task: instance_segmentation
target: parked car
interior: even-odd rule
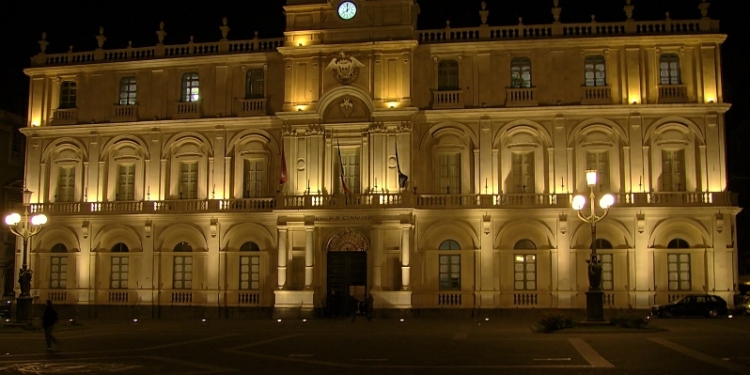
[[[722,298],[718,296],[705,294],[706,295],[688,295],[677,301],[670,304],[656,306],[652,307],[651,315],[657,316],[661,318],[669,318],[675,316],[702,316],[714,318],[723,315],[728,315],[728,310],[726,301]]]

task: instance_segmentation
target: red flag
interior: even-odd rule
[[[340,165],[340,179],[342,187],[343,190],[345,194],[350,194],[350,191],[346,184],[345,179],[345,173],[343,165],[343,161],[341,155],[340,149],[340,145],[337,139],[338,153]]]
[[[285,155],[283,144],[282,142],[282,144],[281,166],[280,181],[281,186],[287,182],[287,169]]]

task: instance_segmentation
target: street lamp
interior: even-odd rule
[[[47,217],[43,214],[30,215],[30,203],[32,192],[25,189],[23,192],[23,203],[24,209],[23,214],[11,213],[5,217],[5,222],[9,227],[10,231],[15,235],[22,238],[22,265],[19,271],[19,284],[21,291],[20,295],[16,300],[17,304],[16,319],[19,322],[30,322],[32,317],[32,304],[33,298],[30,294],[32,272],[27,263],[28,240],[39,232],[42,226],[47,223]]]
[[[607,216],[609,209],[615,202],[614,196],[610,194],[606,194],[601,198],[599,203],[604,212],[601,216],[596,216],[594,204],[595,200],[594,187],[597,181],[597,174],[596,170],[587,170],[586,175],[587,183],[590,188],[589,202],[590,212],[589,216],[584,216],[581,211],[586,204],[586,197],[582,195],[576,195],[573,199],[572,204],[572,208],[578,212],[578,216],[581,220],[590,224],[592,241],[591,250],[591,258],[587,260],[588,266],[589,289],[586,294],[587,321],[594,322],[604,321],[603,296],[603,292],[601,288],[602,276],[602,264],[596,252],[596,224]]]

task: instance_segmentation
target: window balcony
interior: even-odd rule
[[[608,86],[582,86],[581,89],[581,105],[596,105],[600,104],[604,105],[608,104],[612,104],[611,92],[611,88]]]
[[[200,102],[177,102],[174,108],[173,117],[175,119],[188,119],[199,118],[201,117]]]
[[[267,111],[266,107],[267,99],[265,98],[255,98],[253,99],[243,99],[239,100],[239,107],[237,115],[241,117],[252,116],[263,116],[267,115]]]
[[[67,109],[56,109],[53,114],[52,125],[72,125],[78,123],[78,108],[69,108]]]
[[[684,85],[659,85],[659,94],[658,103],[662,104],[667,103],[684,103],[688,102],[687,87]]]
[[[432,109],[460,109],[464,108],[463,90],[453,90],[449,91],[433,91],[433,102]]]
[[[138,105],[114,105],[113,108],[112,119],[111,117],[110,122],[121,122],[138,121]]]
[[[537,89],[534,87],[530,88],[507,88],[507,92],[506,107],[525,107],[538,106],[537,93],[536,94]]]

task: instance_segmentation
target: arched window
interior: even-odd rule
[[[182,76],[182,102],[196,102],[200,99],[199,90],[199,77],[198,73],[187,73]]]
[[[66,246],[65,245],[61,243],[57,243],[52,247],[51,252],[56,253],[65,253],[68,251]]]
[[[664,54],[660,56],[660,85],[677,85],[681,84],[680,62],[679,55],[672,53],[670,54]]]
[[[460,246],[458,242],[454,240],[445,240],[440,244],[439,249],[442,250],[460,250]]]
[[[608,240],[600,238],[597,238],[596,241],[596,248],[599,249],[613,249],[613,247],[611,243]]]
[[[128,77],[123,77],[120,81],[120,90],[119,105],[136,105],[136,78],[132,76]]]
[[[438,91],[448,91],[459,90],[459,79],[458,62],[455,60],[441,60],[438,65]]]
[[[522,239],[518,241],[517,241],[515,245],[514,244],[514,249],[519,250],[533,250],[537,249],[537,248],[534,242],[528,239]]]
[[[118,243],[112,247],[111,250],[112,253],[123,252],[129,252],[128,246],[123,243]]]
[[[70,81],[65,81],[61,83],[60,90],[59,109],[69,109],[76,108],[77,86],[76,82]]]
[[[671,240],[668,244],[667,248],[672,249],[685,249],[690,248],[690,246],[688,242],[680,238],[676,238],[676,239]]]
[[[185,242],[180,242],[175,246],[173,251],[176,252],[192,252],[192,247],[189,243]]]
[[[585,86],[591,87],[596,86],[606,86],[606,82],[605,61],[604,57],[600,55],[594,56],[587,56],[585,60]]]
[[[511,88],[531,88],[532,84],[531,63],[529,58],[525,57],[518,58],[513,58],[511,61]]]
[[[253,251],[260,251],[259,246],[254,242],[246,242],[240,247],[240,251],[242,252]]]
[[[261,69],[254,69],[248,71],[246,77],[246,99],[263,98],[264,96],[264,71]]]
[[[65,256],[54,256],[50,257],[50,289],[65,289],[67,286],[67,255]],[[67,247],[61,243],[56,243],[51,250],[54,253],[67,253]]]

